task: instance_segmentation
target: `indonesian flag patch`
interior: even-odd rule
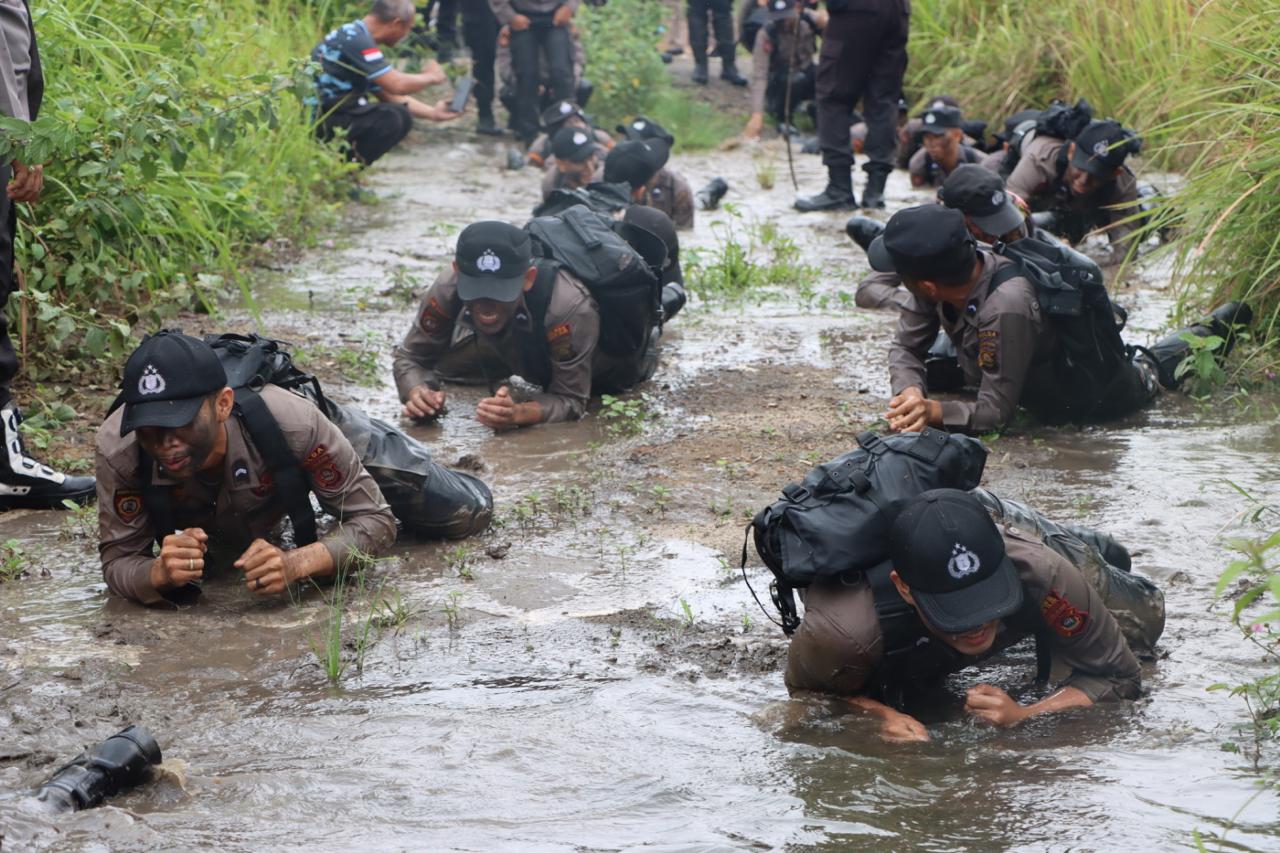
[[[381,62],[384,59],[383,54],[377,46],[362,50],[362,56],[367,63]]]

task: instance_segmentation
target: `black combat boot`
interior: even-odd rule
[[[478,134],[492,136],[504,136],[504,131],[497,126],[492,111],[488,110],[479,112],[477,117],[476,132]]]
[[[661,301],[663,312],[664,322],[668,322],[676,316],[687,301],[687,295],[682,285],[676,282],[671,282],[662,287]]]
[[[699,85],[707,85],[709,81],[709,76],[707,64],[705,61],[696,64],[692,75],[692,82]]]
[[[1147,362],[1155,367],[1160,385],[1166,389],[1176,389],[1182,382],[1176,375],[1177,368],[1190,352],[1190,346],[1181,336],[1188,332],[1200,337],[1219,336],[1225,341],[1215,354],[1220,359],[1228,355],[1237,338],[1237,327],[1248,326],[1252,320],[1252,310],[1246,303],[1234,301],[1220,306],[1211,313],[1206,322],[1197,323],[1167,336],[1148,348],[1139,348],[1140,357],[1145,356]]]
[[[727,57],[722,60],[722,70],[720,75],[720,79],[738,87],[745,87],[749,85],[749,81],[737,71],[735,60],[731,57]]]
[[[885,209],[884,191],[888,175],[882,172],[873,172],[868,174],[861,205],[862,209]]]
[[[845,227],[846,233],[863,251],[867,251],[871,242],[885,230],[885,224],[860,214],[852,217],[848,220]]]
[[[857,200],[852,191],[852,176],[848,169],[829,168],[828,184],[822,193],[814,196],[798,198],[794,204],[795,209],[806,212],[847,209],[857,208]]]
[[[0,410],[0,431],[3,435],[5,452],[0,455],[0,509],[21,508],[52,509],[63,508],[63,501],[70,500],[84,505],[94,496],[96,483],[93,477],[81,476],[69,476],[55,471],[28,456],[20,433],[21,413],[11,402]]]

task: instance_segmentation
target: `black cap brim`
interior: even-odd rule
[[[1113,177],[1117,167],[1108,165],[1105,161],[1084,151],[1078,144],[1071,157],[1071,165],[1084,170],[1092,175],[1101,179],[1109,179]]]
[[[523,291],[525,275],[523,269],[518,275],[508,278],[489,275],[481,276],[472,276],[459,271],[457,286],[457,292],[460,299],[465,302],[483,299],[488,299],[505,303],[515,302]]]
[[[873,239],[867,250],[867,255],[871,268],[878,272],[896,272],[896,267],[893,259],[884,242],[883,233]]]
[[[1024,223],[1025,218],[1023,214],[1012,201],[1007,198],[1002,208],[994,213],[984,216],[972,216],[968,217],[976,226],[988,234],[997,237],[1002,236],[1014,230]]]
[[[974,630],[991,621],[1006,617],[1018,611],[1023,603],[1023,591],[1015,566],[1006,555],[995,572],[987,578],[962,589],[947,593],[928,593],[912,588],[912,596],[920,613],[934,628],[943,633],[958,634]]]
[[[159,400],[140,403],[126,404],[119,435],[126,436],[139,428],[150,427],[174,429],[186,426],[194,420],[206,396],[177,400]]]

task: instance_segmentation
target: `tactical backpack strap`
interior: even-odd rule
[[[740,568],[744,582],[757,604],[768,619],[783,630],[785,635],[789,637],[793,635],[800,625],[801,621],[796,607],[794,589],[775,575],[775,579],[770,585],[770,595],[773,603],[780,615],[781,621],[776,620],[764,606],[751,584],[746,571],[748,555],[747,545],[754,526],[754,521],[746,526],[742,548]]]
[[[151,523],[155,540],[159,545],[166,536],[173,533],[177,530],[172,504],[171,487],[154,483],[152,476],[155,464],[153,458],[138,443],[139,467],[143,480],[141,491],[141,500]]]
[[[546,319],[560,265],[556,262],[548,259],[536,259],[537,274],[533,287],[524,293],[524,302],[531,319],[531,334],[522,337],[521,345],[525,369],[536,374],[525,378],[545,387],[551,380],[551,364],[547,340]]]
[[[1007,281],[1020,277],[1026,277],[1026,273],[1019,261],[1012,258],[1013,262],[996,271],[988,287],[988,296],[995,292],[997,288]],[[998,244],[996,248],[998,254],[1004,257],[1009,257],[1001,252],[1004,244]]]
[[[267,464],[293,526],[295,542],[299,547],[316,542],[318,538],[315,516],[310,499],[310,487],[299,461],[289,447],[280,426],[258,393],[248,388],[235,389],[235,412],[241,419],[250,437]]]
[[[902,677],[911,670],[907,657],[931,642],[930,636],[913,607],[902,598],[890,579],[891,565],[886,561],[865,572],[865,577],[872,591],[875,609],[882,638],[883,656],[877,671],[879,687],[884,704],[901,709],[905,703],[905,689],[908,679]]]

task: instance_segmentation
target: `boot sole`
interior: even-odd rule
[[[96,493],[96,487],[84,491],[56,496],[16,496],[0,497],[0,511],[11,509],[40,509],[51,510],[64,509],[63,502],[69,500],[81,506],[86,505],[92,500]]]

